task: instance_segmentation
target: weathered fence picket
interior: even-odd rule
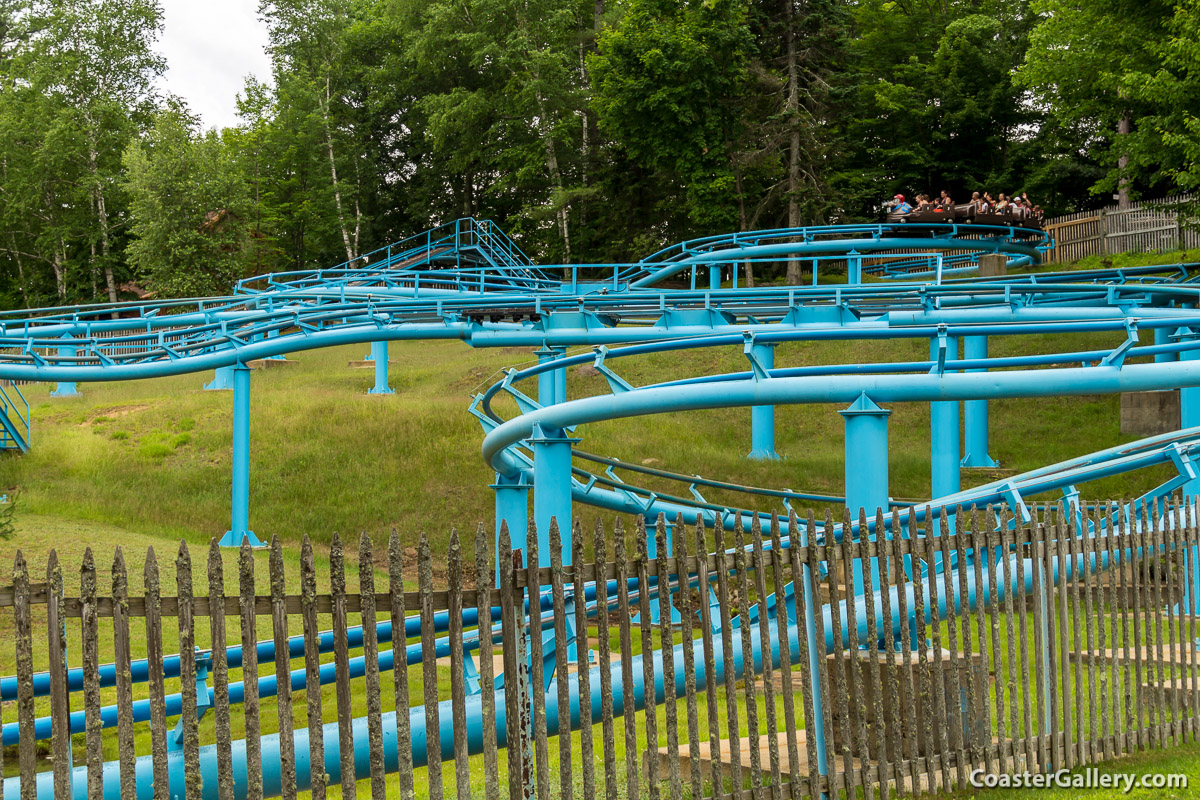
[[[244,714],[245,718],[247,773],[248,779],[247,800],[261,800],[263,793],[259,699],[259,677],[257,645],[257,618],[254,557],[247,537],[243,539],[239,553],[239,591],[241,611],[242,676],[244,691]]]
[[[685,711],[687,719],[687,736],[689,779],[693,799],[704,797],[704,781],[699,758],[699,727],[697,689],[695,670],[694,634],[696,615],[691,588],[691,574],[689,568],[681,568],[679,575],[679,607],[683,637],[681,652],[684,681]],[[675,553],[678,563],[688,563],[688,533],[681,515],[675,522]],[[706,554],[702,552],[697,555],[701,558]]]
[[[52,552],[48,561],[46,580],[48,589],[47,624],[49,651],[50,696],[52,727],[52,743],[51,747],[55,800],[70,800],[72,771],[69,697],[67,679],[65,619],[60,611],[64,596],[62,573],[56,553]]]
[[[178,640],[180,660],[180,678],[182,701],[182,712],[178,729],[170,734],[177,748],[182,745],[184,765],[184,795],[187,800],[200,800],[202,791],[202,778],[199,766],[199,720],[197,676],[198,671],[193,602],[193,583],[190,553],[185,542],[181,542],[176,561],[176,578],[178,602]]]
[[[163,646],[160,610],[160,577],[155,553],[152,548],[147,555],[144,569],[146,647],[151,711],[150,730],[152,747],[153,792],[155,800],[167,800],[170,796],[167,762],[167,733],[165,703],[165,680],[163,668]],[[258,752],[257,728],[251,726],[252,697],[248,683],[243,704],[246,718],[247,752],[248,770],[256,765],[250,754]],[[255,785],[261,785],[261,770],[258,774],[248,772],[251,791]],[[22,779],[22,791],[31,782]],[[253,800],[253,795],[248,793],[247,800]],[[242,644],[245,650],[245,636]]]
[[[589,571],[593,585],[597,586],[606,579],[596,570],[596,565],[586,566],[584,551],[583,530],[579,521],[575,519],[572,540],[572,590],[574,603],[577,657],[576,668],[580,712],[579,755],[582,768],[582,796],[589,799],[595,798],[595,771],[593,747],[594,731],[594,709],[591,688],[590,645],[588,630],[585,571]],[[564,750],[568,761],[572,758],[570,728],[570,715],[567,707],[565,733],[560,733],[560,738],[568,743]],[[566,688],[565,694],[569,699],[569,685],[561,671],[559,680]],[[601,675],[608,673],[607,660],[599,660]],[[560,698],[564,695],[560,689]]]
[[[102,768],[103,764],[102,733],[100,713],[99,660],[99,627],[95,612],[98,593],[96,566],[90,546],[86,551],[80,573],[80,598],[82,603],[81,630],[85,726],[85,736],[88,796],[94,797],[101,796],[103,792]]]
[[[726,551],[722,520],[718,515],[714,533],[715,552],[719,555],[716,570],[721,641],[721,661],[725,693],[727,737],[730,744],[730,780],[733,790],[740,792],[743,787],[742,764],[740,740],[739,705],[737,701],[736,686],[737,677],[733,653],[733,634],[729,580],[724,558]],[[717,764],[717,753],[721,752],[719,739],[710,751],[710,757]],[[713,779],[723,781],[723,775]]]
[[[629,565],[626,560],[626,540],[622,521],[618,518],[614,533],[614,552],[617,580],[621,675],[621,689],[626,777],[626,787],[636,794],[639,783],[638,767],[637,726],[634,699],[633,659],[631,629],[631,610],[628,581],[620,578],[629,574]]]
[[[481,694],[481,713],[484,759],[484,778],[485,800],[499,800],[499,786],[496,723],[495,681],[494,666],[492,601],[487,593],[477,591],[477,601],[479,649],[478,655],[479,682]],[[478,526],[476,540],[476,586],[479,591],[498,584],[496,569],[491,560],[493,550],[482,521]],[[393,614],[393,631],[403,623],[404,615],[402,606],[397,614]],[[397,698],[397,716],[402,709],[407,723],[407,697],[402,708]],[[397,664],[394,670],[397,676],[408,671]],[[404,638],[393,633],[393,641]],[[393,540],[397,536],[393,530]]]
[[[556,519],[551,523],[550,538],[550,584],[552,604],[556,611],[552,623],[554,636],[555,682],[557,697],[557,711],[556,728],[559,747],[559,784],[562,800],[572,800],[574,793],[572,762],[572,738],[564,732],[570,730],[570,707],[569,682],[565,679],[568,668],[568,652],[565,587],[561,532]],[[580,667],[586,662],[580,661]]]
[[[605,800],[616,800],[618,796],[616,741],[613,700],[610,642],[610,622],[608,585],[609,565],[607,559],[607,538],[601,521],[597,520],[594,535],[593,555],[595,562],[595,579],[597,602],[597,653],[596,660],[599,667],[599,680],[601,700],[601,734],[604,770]],[[581,731],[581,738],[591,738],[592,731]],[[622,572],[614,564],[613,574],[619,578]]]
[[[697,552],[700,557],[697,575],[697,585],[706,589],[700,599],[700,619],[702,642],[702,654],[704,662],[708,742],[711,786],[714,796],[723,792],[723,771],[720,759],[716,757],[720,748],[719,710],[716,667],[713,608],[711,600],[712,595],[705,525],[698,524],[695,531]],[[692,758],[699,759],[698,753]]]
[[[682,800],[682,783],[679,765],[679,733],[674,656],[673,608],[671,600],[671,577],[668,567],[668,541],[665,516],[660,513],[655,524],[656,570],[658,597],[660,669],[664,688],[664,725],[667,743],[668,775],[671,800]],[[652,758],[657,757],[657,753],[653,753]]]
[[[659,777],[657,705],[653,700],[657,692],[653,658],[643,657],[641,661],[645,700],[643,712],[643,727],[646,741],[645,776],[646,796],[654,800],[660,797]],[[649,580],[648,531],[643,517],[638,517],[635,532],[637,555],[636,573],[638,580],[638,606],[641,652],[648,655],[654,651],[653,629]]]
[[[288,640],[289,624],[286,606],[283,601],[286,581],[282,547],[278,537],[272,537],[269,564],[269,580],[272,602],[272,630],[275,656],[276,699],[280,757],[280,796],[286,800],[294,800],[297,794],[293,729],[293,716],[290,671]],[[377,702],[378,690],[376,685],[374,694]],[[368,684],[368,699],[372,695]]]
[[[359,560],[359,584],[366,700],[369,754],[369,768],[372,800],[383,800],[386,796],[386,790],[379,666],[379,656],[373,550],[370,538],[365,532],[360,535]],[[451,640],[455,633],[455,607],[457,576],[453,573],[458,569],[457,535],[452,533],[450,589],[451,593]],[[288,702],[279,704],[280,728],[290,739],[292,728],[292,713],[289,687]],[[277,568],[275,564],[276,538],[272,541],[272,578],[273,594],[277,574],[280,582],[278,593],[283,594],[283,567],[281,554]],[[277,603],[275,613],[276,628],[282,620],[286,629],[287,615],[282,603]],[[286,646],[286,642],[276,645],[276,661],[290,666],[290,660],[280,658],[280,654]],[[460,670],[456,675],[456,693],[461,695],[465,683]],[[458,602],[458,633],[461,640],[461,603]],[[287,667],[279,669],[280,682]],[[290,743],[287,749],[290,758],[293,749]]]
[[[317,591],[315,566],[311,542],[306,535],[302,541],[301,564],[302,621],[305,650],[305,666],[306,686],[313,686],[319,682],[320,668],[318,647],[319,631],[315,599]],[[309,736],[309,754],[310,764],[323,766],[318,770],[313,770],[310,779],[310,790],[314,800],[325,800],[326,790],[324,736]],[[306,717],[309,728],[323,727],[323,709],[321,691],[306,691]],[[400,747],[400,767],[398,771],[402,787],[406,778],[411,783],[411,756],[406,748]],[[401,604],[401,621],[403,618],[404,590],[395,593],[393,584],[393,601]],[[396,675],[406,674],[406,670],[397,669]],[[400,698],[401,692],[397,689],[396,695]],[[404,718],[407,722],[407,707]],[[407,691],[403,695],[407,702]],[[405,761],[406,757],[408,761],[407,771]],[[405,796],[402,788],[401,798]]]
[[[429,656],[422,659],[422,680],[426,730],[440,732],[440,714],[435,636],[433,624],[425,624],[434,618],[432,556],[427,534],[422,533],[418,547],[418,590],[420,594],[421,638],[422,653]],[[441,735],[426,735],[425,755],[428,786],[431,796],[441,797],[443,791],[442,750]],[[343,764],[348,764],[352,773],[354,751],[343,735],[338,737],[342,752]],[[353,780],[344,773],[342,777],[343,797],[353,792]],[[340,644],[339,661],[345,660],[345,630],[343,626],[338,637]],[[339,678],[339,730],[342,718],[342,682]],[[345,690],[347,700],[346,707],[349,708],[349,682],[347,677]],[[349,731],[349,715],[347,714],[346,730]]]
[[[112,574],[115,681],[118,712],[117,730],[120,792],[123,797],[136,797],[134,731],[132,709],[133,697],[131,667],[131,637],[128,610],[128,573],[122,549],[117,548],[114,557]],[[232,785],[232,768],[223,734],[228,737],[228,725],[223,729],[217,724],[217,737],[219,786]],[[219,663],[223,665],[227,659],[222,648]],[[230,800],[223,790],[218,800]],[[220,582],[222,573],[218,570],[214,580]],[[227,696],[223,714],[228,714]],[[222,767],[225,767],[224,778],[220,778]],[[223,625],[223,618],[214,614],[213,619],[221,619]],[[214,641],[224,641],[224,637],[217,639],[214,635]],[[210,580],[214,576],[210,567]]]

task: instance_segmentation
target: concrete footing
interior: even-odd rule
[[[936,651],[928,649],[923,667],[915,651],[906,662],[902,654],[862,650],[855,653],[861,678],[861,690],[853,692],[848,719],[843,719],[837,703],[828,703],[832,711],[833,731],[830,752],[839,752],[854,745],[855,739],[850,738],[856,726],[862,724],[856,706],[866,708],[865,722],[871,753],[880,753],[880,738],[888,739],[886,727],[895,718],[901,721],[902,731],[895,741],[887,741],[887,760],[910,759],[936,753],[938,730],[947,732],[949,749],[956,750],[969,746],[981,746],[985,740],[986,726],[973,711],[989,684],[989,674],[979,654],[973,654],[969,662],[961,656],[953,662],[948,650]],[[874,659],[880,670],[882,718],[877,718],[875,712],[875,689],[870,678],[870,663]],[[842,659],[847,687],[855,685],[850,681],[850,653],[844,653]],[[975,697],[968,695],[966,669],[970,669]],[[828,656],[828,667],[832,676],[838,667],[833,656]],[[926,719],[935,738],[932,743],[925,740]],[[927,685],[940,694],[936,699],[924,690]],[[961,666],[963,670],[960,687],[956,669]],[[908,689],[910,678],[914,696],[910,698]],[[915,739],[917,753],[910,752]],[[898,743],[901,751],[899,755],[893,751]]]
[[[989,254],[980,256],[979,261],[979,277],[994,277],[1005,276],[1007,272],[1008,259],[1007,256],[996,254]]]
[[[962,467],[960,471],[962,489],[970,489],[1005,478],[1012,477],[1019,474],[1018,470],[998,467]]]
[[[265,369],[288,366],[294,366],[300,362],[286,359],[257,359],[246,362],[246,366],[251,369]]]
[[[375,362],[372,360],[362,360],[360,361],[348,361],[348,368],[361,369],[375,369]],[[388,362],[389,366],[396,365],[400,362],[394,360],[389,360]]]
[[[1181,428],[1180,394],[1178,390],[1127,392],[1120,395],[1120,430],[1122,434],[1146,437],[1175,431]]]
[[[1147,704],[1154,707],[1158,706],[1160,688],[1162,693],[1162,708],[1168,710],[1173,708],[1178,709],[1189,709],[1193,707],[1193,689],[1189,678],[1178,678],[1165,681],[1161,684],[1143,684],[1139,696],[1143,698]]]

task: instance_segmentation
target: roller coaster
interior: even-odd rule
[[[233,389],[233,472],[230,525],[222,544],[259,543],[249,524],[250,362],[338,344],[370,345],[378,392],[389,392],[388,342],[455,339],[473,347],[527,347],[538,355],[537,365],[511,370],[474,397],[468,409],[483,428],[482,457],[495,472],[496,531],[538,528],[542,564],[548,564],[551,521],[564,532],[563,560],[569,564],[574,504],[682,524],[731,527],[782,519],[782,543],[925,535],[935,515],[1005,503],[1020,521],[1037,499],[1059,494],[1070,503],[1087,482],[1156,467],[1170,475],[1110,517],[1129,524],[1133,506],[1200,492],[1200,275],[1195,264],[1050,273],[1035,270],[1052,241],[1041,229],[997,219],[951,222],[911,220],[742,232],[681,242],[631,264],[537,265],[494,223],[463,218],[329,269],[268,274],[242,280],[232,296],[13,311],[0,314],[0,380],[58,382],[57,394],[72,394],[80,382],[142,379],[216,371],[211,387]],[[580,448],[586,425],[603,421],[718,408],[751,409],[750,458],[775,458],[775,406],[807,403],[838,404],[845,422],[846,476],[841,496],[752,486],[595,455]],[[997,399],[1096,394],[1180,389],[1181,429],[964,490],[960,468],[989,466],[988,402]],[[888,403],[930,403],[931,498],[918,503],[895,501],[888,492]],[[775,347],[789,342],[927,340],[930,357],[901,362],[775,365]],[[625,358],[729,346],[743,350],[745,370],[675,377],[637,386],[621,375]],[[859,593],[835,630],[826,605],[823,642],[816,642],[814,616],[796,620],[794,592],[812,594],[811,574],[770,602],[790,605],[790,652],[807,636],[811,660],[847,644],[851,620],[861,627],[871,597]],[[989,354],[989,342],[998,337],[1081,334],[1120,344],[1018,356]],[[28,404],[15,384],[0,391],[0,447],[21,451],[32,446]],[[955,570],[950,593],[925,580],[925,610],[986,602],[993,578],[985,563],[980,584]],[[438,736],[444,760],[454,755],[450,709],[443,709],[438,730],[426,729],[423,707],[410,713],[414,764],[425,764],[427,739]],[[735,638],[734,663],[695,661],[698,670],[741,672],[780,658],[774,625],[769,652],[755,635],[749,652]],[[834,503],[868,511],[858,522],[819,524],[797,519],[793,504]],[[805,285],[744,285],[744,267],[790,263],[805,271]],[[665,688],[636,681],[626,698],[618,675],[612,682],[617,715],[663,701]],[[602,374],[608,391],[574,398],[567,393],[566,371],[585,364]],[[296,731],[297,783],[303,791],[314,768],[339,776],[335,746],[325,766],[306,763],[308,730]],[[265,793],[280,792],[278,736],[262,738]],[[505,689],[483,686],[466,704],[471,748],[481,747],[482,693]],[[562,669],[554,680],[569,680],[572,724],[579,725],[582,702],[599,709],[598,689],[581,699],[576,678]],[[216,796],[216,749],[201,748],[205,797]],[[1108,568],[1108,554],[1090,563],[1053,561],[1055,573]],[[138,797],[151,797],[152,767],[147,756],[137,763]],[[589,584],[584,599],[590,616],[609,612],[596,598],[617,595]],[[104,767],[104,797],[121,796],[116,762]],[[552,683],[546,690],[546,720],[556,733],[558,694]],[[385,714],[386,765],[395,770],[397,739]],[[634,592],[679,591],[686,575],[664,585],[629,583]],[[170,762],[171,794],[182,794],[183,755]],[[1200,606],[1200,572],[1191,558],[1189,603]],[[420,631],[416,616],[402,633],[380,624],[380,642]],[[948,566],[915,560],[905,568],[933,576]],[[235,773],[246,775],[245,741],[234,744]],[[1021,274],[978,275],[996,259]],[[39,775],[36,797],[54,797],[50,773]],[[17,697],[17,681],[0,678],[0,701]],[[258,662],[277,658],[275,641],[257,644]],[[413,665],[430,655],[411,644],[399,652]],[[1033,588],[996,581],[999,598]],[[498,699],[497,734],[502,746],[509,727]],[[5,724],[3,745],[31,734]],[[466,636],[470,651],[500,628]],[[734,506],[704,498],[719,493],[744,498]],[[399,667],[391,650],[380,654],[379,669]],[[167,678],[180,676],[178,656],[163,663]],[[226,650],[231,669],[243,663],[241,647]],[[304,654],[304,639],[287,641],[289,657]],[[4,797],[23,796],[19,780],[8,780]],[[32,691],[48,695],[49,677],[38,675]],[[31,732],[38,740],[51,735],[48,718]],[[262,678],[258,694],[272,696],[275,678]],[[82,672],[69,671],[70,691],[82,689]],[[101,668],[101,686],[114,685],[115,669]],[[146,661],[133,664],[134,681],[146,679]],[[675,654],[676,682],[683,691],[682,658]],[[104,710],[102,725],[116,726],[115,708]],[[179,713],[181,698],[167,698],[168,716]],[[291,674],[293,689],[305,688],[302,669]],[[366,743],[365,721],[359,720],[354,741]],[[70,718],[72,731],[85,728],[81,711]],[[1014,550],[1001,556],[1006,565],[1026,557]],[[138,705],[134,721],[148,721],[149,709]],[[87,780],[76,780],[76,797],[85,797]],[[869,523],[877,508],[897,512]],[[463,625],[478,625],[474,611],[466,611]],[[339,736],[333,724],[323,731],[328,742]],[[958,577],[971,582],[960,600]],[[543,625],[550,600],[541,596]]]

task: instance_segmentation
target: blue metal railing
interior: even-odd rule
[[[0,449],[19,449],[23,452],[28,450],[31,429],[29,403],[16,384],[12,383],[7,388],[0,384],[0,402],[6,423],[0,427]],[[9,392],[9,388],[17,396],[15,401]]]
[[[297,285],[320,283],[327,274],[340,274],[343,280],[376,278],[383,271],[411,272],[434,269],[433,264],[442,263],[460,270],[465,265],[498,270],[500,274],[490,276],[500,288],[537,288],[526,286],[527,282],[549,282],[548,277],[512,239],[496,224],[490,220],[462,218],[438,226],[325,269],[259,275],[238,281],[235,291],[240,294],[256,292],[255,284],[277,285],[279,275],[286,274],[291,289]],[[471,289],[469,283],[462,288]]]

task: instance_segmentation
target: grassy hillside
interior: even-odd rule
[[[372,372],[348,369],[346,361],[362,357],[362,346],[299,353],[293,366],[254,372],[252,401],[251,526],[261,538],[277,535],[294,544],[305,534],[325,543],[335,530],[350,535],[365,530],[382,542],[393,525],[412,541],[424,529],[442,546],[452,526],[473,530],[479,520],[491,520],[491,473],[480,457],[481,428],[466,411],[471,391],[493,380],[500,367],[529,362],[531,355],[521,350],[474,350],[455,342],[393,344],[393,397],[369,396]],[[82,398],[50,398],[50,385],[26,387],[33,407],[33,448],[27,455],[0,458],[0,488],[20,495],[19,514],[103,524],[149,536],[205,543],[228,527],[232,393],[201,391],[208,374],[158,380],[81,385]],[[839,493],[844,475],[842,419],[834,406],[779,407],[777,440],[782,462],[749,462],[749,409],[729,409],[596,424],[576,431],[591,452],[747,484]],[[993,402],[991,453],[1007,467],[1024,470],[1120,443],[1116,396]],[[890,429],[892,495],[923,498],[929,492],[928,405],[895,404]],[[781,346],[777,366],[928,358],[925,341],[803,344]],[[634,384],[746,367],[739,348],[685,352],[612,362]],[[1070,344],[1034,336],[995,342],[995,354],[1117,344],[1118,337],[1079,337]],[[1148,484],[1149,476],[1088,486],[1090,496],[1120,496]],[[570,395],[606,391],[603,378],[571,372]],[[596,512],[582,507],[577,512],[587,520]]]

